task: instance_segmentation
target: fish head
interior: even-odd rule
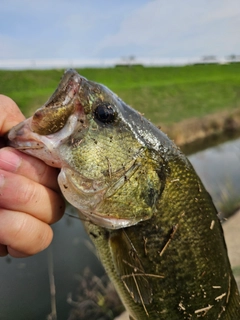
[[[136,111],[125,104],[119,97],[104,86],[88,80],[73,70],[68,70],[64,75],[58,87],[49,100],[30,117],[10,130],[8,137],[11,146],[40,159],[49,165],[61,169],[57,180],[64,196],[72,205],[79,209],[81,217],[101,227],[112,229],[117,229],[134,225],[151,217],[154,213],[156,201],[162,188],[162,183],[159,177],[159,167],[162,161],[154,150],[148,146],[160,143],[150,133],[146,135],[146,131],[151,124]]]

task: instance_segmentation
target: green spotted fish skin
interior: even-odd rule
[[[48,164],[61,169],[58,180],[63,194],[68,201],[76,207],[88,233],[96,247],[100,258],[132,319],[137,320],[188,320],[201,318],[211,320],[240,320],[240,302],[239,293],[231,269],[221,226],[212,200],[188,160],[167,136],[148,121],[140,114],[128,106],[106,87],[83,78],[75,70],[67,70],[57,89],[45,105],[36,111],[33,116],[12,129],[8,136],[10,145],[43,160]]]

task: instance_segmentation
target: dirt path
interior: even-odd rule
[[[227,245],[228,249],[228,253],[233,271],[238,284],[239,290],[240,288],[240,209],[236,214],[229,218],[223,225],[224,232]]]
[[[240,128],[240,107],[230,111],[223,111],[215,114],[211,114],[206,116],[202,118],[192,118],[184,120],[180,122],[169,125],[162,125],[161,130],[167,134],[184,152],[191,146],[192,148],[200,143],[204,146],[208,145],[211,140],[215,141],[224,138],[229,139],[232,135],[239,134]]]

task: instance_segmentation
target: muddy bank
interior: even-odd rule
[[[240,135],[240,108],[229,111],[224,111],[216,114],[212,114],[202,118],[194,118],[185,120],[178,123],[167,126],[165,125],[161,126],[161,130],[165,132],[183,151],[185,153],[189,154],[206,148],[206,144],[209,147],[236,137]]]

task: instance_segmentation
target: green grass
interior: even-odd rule
[[[145,68],[140,66],[130,67],[120,67],[105,69],[84,69],[78,70],[82,75],[90,79],[104,84],[121,97],[125,102],[141,112],[152,121],[157,124],[168,124],[180,121],[187,118],[198,117],[224,110],[231,110],[240,106],[240,64],[231,64],[229,65],[204,65],[180,67],[165,67]],[[0,93],[8,95],[17,102],[24,114],[29,115],[37,108],[41,106],[54,91],[64,71],[65,70],[48,70],[6,71],[0,70]]]

